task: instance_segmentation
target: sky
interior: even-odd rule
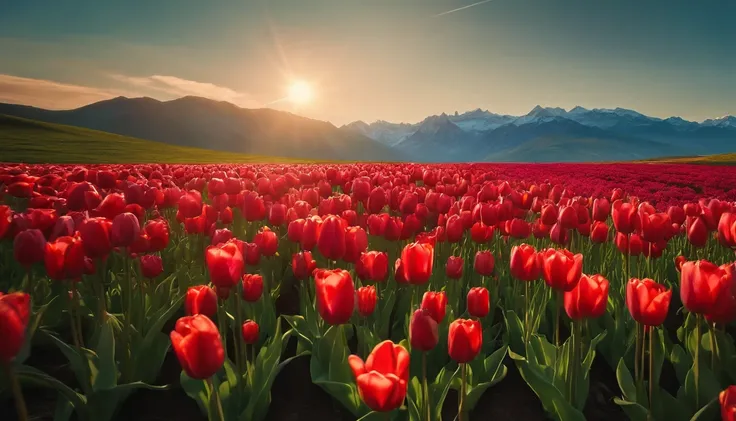
[[[67,109],[122,95],[127,97],[150,96],[164,101],[191,94],[226,101],[248,108],[274,107],[339,125],[358,120],[368,121],[417,122],[429,115],[482,108],[499,114],[524,115],[536,105],[561,107],[628,108],[656,117],[680,116],[695,121],[736,113],[736,0],[485,0],[425,0],[138,0],[116,1],[82,0],[0,0],[0,102],[19,103],[53,109]],[[303,81],[312,87],[313,101],[300,105],[284,99],[294,81]]]

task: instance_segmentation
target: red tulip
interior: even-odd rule
[[[258,341],[259,337],[259,325],[255,321],[251,320],[246,320],[242,326],[242,335],[244,343],[250,345],[254,344]]]
[[[382,282],[386,281],[388,274],[388,256],[386,252],[371,251],[369,252],[362,253],[359,259],[356,263],[356,272],[361,279],[365,281]]]
[[[149,251],[154,252],[158,252],[163,250],[169,245],[169,226],[165,219],[153,219],[145,223],[144,231],[147,235],[149,240]]]
[[[474,263],[474,271],[482,276],[489,276],[493,274],[495,263],[493,256],[490,251],[479,251],[475,254]]]
[[[618,200],[613,203],[613,219],[614,225],[617,231],[623,234],[629,234],[633,232],[638,228],[637,208],[634,204],[623,202],[622,200]]]
[[[210,243],[212,246],[216,246],[220,244],[225,243],[233,238],[233,234],[227,227],[222,229],[216,229],[213,234]]]
[[[705,246],[707,242],[708,238],[708,229],[707,224],[704,218],[700,217],[689,217],[686,222],[687,237],[690,243],[697,248],[701,248]]]
[[[480,351],[482,344],[482,330],[481,323],[477,320],[461,319],[457,319],[450,324],[448,334],[448,350],[450,358],[459,363],[466,363],[472,361]]]
[[[33,193],[33,184],[25,182],[16,182],[8,185],[8,195],[18,198],[28,198],[32,197]]]
[[[46,241],[42,232],[37,229],[28,229],[20,232],[15,238],[13,244],[14,256],[15,260],[23,266],[29,268],[34,264],[43,261],[44,259],[46,247]]]
[[[609,283],[603,276],[597,274],[592,276],[582,275],[577,285],[570,291],[564,293],[564,307],[568,316],[574,320],[578,320],[586,318],[597,318],[603,315],[605,312],[608,299]]]
[[[649,214],[640,210],[640,220],[642,237],[645,241],[652,242],[656,242],[665,239],[671,229],[671,225],[672,223],[667,213],[657,213]]]
[[[412,349],[417,349],[424,352],[432,350],[437,345],[439,341],[438,324],[427,309],[423,308],[419,308],[414,312],[410,321],[409,332],[409,338]]]
[[[300,240],[302,249],[306,251],[311,251],[317,244],[321,233],[323,222],[318,216],[314,216],[306,219],[304,224],[303,229]]]
[[[450,256],[447,261],[446,268],[446,276],[451,279],[459,279],[462,277],[464,264],[462,257]]]
[[[593,201],[592,212],[592,217],[594,221],[605,222],[608,218],[611,212],[611,207],[610,202],[604,198],[600,198]]]
[[[396,345],[389,341],[383,341],[375,347],[365,362],[359,357],[355,355],[349,356],[348,362],[355,376],[359,394],[368,407],[374,411],[381,412],[389,412],[400,407],[406,397],[409,374],[409,361],[410,357],[408,351],[400,345]]]
[[[733,277],[736,270],[736,264],[730,263],[719,267],[726,273],[726,280],[723,282],[730,284],[730,288],[724,288],[723,292],[717,296],[716,300],[710,312],[706,313],[705,317],[709,322],[714,323],[728,324],[736,318],[736,279]]]
[[[681,268],[682,266],[687,260],[685,257],[680,255],[681,256],[677,256],[674,260],[676,269],[678,272],[681,272]]]
[[[541,223],[547,225],[553,225],[557,223],[558,217],[558,210],[556,206],[552,204],[547,204],[542,207],[540,217]]]
[[[394,265],[394,278],[397,283],[402,284],[407,284],[408,282],[406,278],[405,279],[404,265],[401,259],[402,258],[397,258]]]
[[[345,231],[345,251],[343,257],[344,262],[355,263],[359,260],[362,253],[365,252],[368,246],[368,240],[367,235],[364,229],[360,227],[352,226],[354,227],[348,227]]]
[[[616,246],[622,254],[626,255],[627,253],[631,256],[638,256],[642,254],[644,248],[644,244],[641,238],[638,234],[631,234],[628,236],[617,231],[614,242]]]
[[[524,239],[528,238],[531,233],[531,228],[530,224],[523,220],[518,218],[507,221],[506,227],[508,232],[511,237],[519,239]]]
[[[217,312],[217,295],[213,289],[206,285],[199,285],[188,288],[185,298],[185,309],[187,315],[191,315],[202,314],[211,318],[214,317]]]
[[[542,270],[545,281],[549,286],[555,289],[567,292],[573,290],[579,281],[582,274],[582,268],[583,258],[582,254],[573,254],[569,251],[565,249],[562,250],[548,249],[540,253],[540,257],[542,265]]]
[[[30,296],[25,293],[19,292],[8,294],[4,294],[0,291],[0,337],[2,337],[2,341],[0,341],[0,363],[9,364],[21,350],[25,341],[25,333],[29,320],[31,309],[31,303]]]
[[[0,240],[4,237],[10,227],[12,221],[12,217],[13,213],[10,207],[6,205],[0,205]]]
[[[180,196],[178,205],[179,211],[184,218],[194,218],[200,216],[202,212],[202,199],[201,194],[197,191],[189,191]]]
[[[53,242],[46,243],[46,247],[44,259],[45,267],[49,278],[59,281],[68,280],[78,280],[84,272],[85,259],[84,250],[80,238],[65,236],[57,239]]]
[[[78,229],[81,237],[85,252],[87,256],[94,259],[99,258],[104,258],[109,255],[112,248],[110,237],[111,226],[112,224],[109,220],[102,218],[92,218],[84,221]]]
[[[311,252],[307,251],[296,253],[292,256],[292,270],[296,279],[299,280],[303,280],[307,279],[312,276],[312,274],[316,268],[316,262],[317,261],[313,260]]]
[[[242,280],[242,289],[243,287],[242,296],[243,300],[250,302],[256,302],[260,299],[264,289],[264,285],[262,276],[258,274],[244,274]]]
[[[163,265],[161,257],[154,255],[144,255],[140,257],[141,273],[145,278],[152,279],[158,277],[163,271]]]
[[[590,235],[590,239],[592,243],[600,244],[608,241],[608,236],[609,228],[605,222],[595,221],[592,226]]]
[[[278,237],[275,232],[271,231],[269,227],[263,227],[255,236],[253,242],[258,245],[259,250],[261,255],[268,257],[275,255],[278,250]]]
[[[356,291],[357,299],[357,303],[358,311],[361,316],[366,317],[370,316],[374,312],[377,302],[377,294],[375,286],[368,286],[366,287],[361,287]]]
[[[672,291],[667,289],[662,285],[657,283],[651,279],[643,279],[631,278],[627,284],[626,289],[626,304],[633,319],[642,324],[649,326],[659,326],[664,323],[667,315],[671,299]]]
[[[427,283],[432,275],[434,255],[434,249],[430,244],[415,242],[404,247],[401,254],[401,258],[403,269],[403,277],[411,284],[419,285]]]
[[[427,310],[438,324],[441,323],[444,318],[446,313],[447,297],[444,291],[440,292],[428,291],[424,293],[420,307]]]
[[[736,385],[731,385],[726,389],[719,393],[719,400],[721,411],[721,417],[722,421],[736,421]]]
[[[333,270],[318,270],[314,272],[317,307],[320,314],[325,321],[331,325],[338,325],[347,323],[352,315],[355,306],[354,289],[353,281],[349,272],[341,269],[335,269]]]
[[[681,270],[680,294],[682,302],[686,309],[692,313],[705,314],[712,313],[716,308],[716,304],[722,294],[732,294],[733,278],[730,273],[708,261],[704,260],[699,261],[691,261],[683,263]]]
[[[217,246],[208,246],[205,252],[205,258],[211,282],[219,288],[228,289],[236,285],[241,278],[244,267],[244,262],[242,254],[236,244],[232,242],[228,242]]]
[[[208,317],[198,314],[198,315],[182,317],[177,322],[174,330],[170,335],[173,348],[183,369],[190,378],[197,379],[206,379],[214,375],[222,366],[224,362],[224,351],[220,335],[216,326]]]
[[[485,317],[489,313],[490,303],[489,291],[483,287],[472,287],[467,294],[467,308],[470,315],[474,317],[481,318]]]
[[[736,213],[725,212],[721,215],[717,229],[719,242],[725,247],[736,248]]]
[[[481,222],[476,222],[471,228],[470,232],[471,234],[471,238],[474,242],[482,244],[486,243],[492,239],[494,232],[493,227],[486,225]]]
[[[575,208],[571,206],[566,206],[561,209],[559,214],[557,223],[565,230],[576,228],[578,225],[578,216],[577,212]]]
[[[539,263],[538,254],[533,246],[526,244],[521,244],[521,245],[513,247],[511,251],[510,266],[511,274],[517,279],[523,281],[533,281],[539,279],[541,268]]]

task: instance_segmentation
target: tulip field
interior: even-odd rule
[[[0,420],[106,421],[171,419],[225,421],[298,420],[412,420],[703,421],[736,419],[736,254],[736,168],[674,164],[368,164],[76,165],[0,164]]]

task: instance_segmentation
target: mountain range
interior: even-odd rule
[[[361,161],[394,161],[402,154],[361,134],[339,129],[330,123],[271,109],[246,109],[227,102],[221,102],[199,97],[188,96],[169,101],[160,101],[150,98],[132,98],[120,97],[91,104],[72,110],[55,111],[20,105],[0,103],[0,114],[46,122],[86,128],[175,145],[254,155],[320,160]]]
[[[20,105],[0,103],[0,114],[53,123],[80,127],[169,144],[245,154],[305,159],[349,161],[478,162],[552,162],[617,161],[736,152],[736,116],[694,122],[675,117],[661,119],[623,108],[607,109],[587,109],[579,106],[570,109],[536,106],[528,114],[520,116],[502,115],[479,109],[463,113],[432,115],[417,123],[365,122],[357,121],[338,128],[330,123],[271,109],[247,109],[225,102],[190,96],[168,101],[149,98],[114,98],[71,110],[56,111]]]
[[[520,116],[502,115],[479,109],[465,113],[443,114],[431,116],[416,124],[398,123],[379,121],[369,124],[359,121],[344,125],[341,129],[362,134],[405,154],[418,161],[447,162],[456,161],[541,162],[612,161],[645,159],[662,156],[682,156],[703,155],[736,151],[736,117],[730,116],[698,122],[687,121],[679,117],[663,119],[647,116],[635,111],[621,108],[609,109],[588,109],[578,106],[570,109],[536,106],[528,114]]]

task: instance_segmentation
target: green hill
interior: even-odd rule
[[[151,162],[162,163],[264,163],[281,162],[288,163],[309,162],[295,159],[233,153],[172,145],[83,128],[47,123],[15,117],[0,114],[0,162],[53,163],[143,163]]]
[[[736,165],[736,153],[725,153],[723,154],[718,154],[701,156],[681,157],[664,157],[645,161],[645,162],[660,163],[685,163],[692,164],[715,165]]]

